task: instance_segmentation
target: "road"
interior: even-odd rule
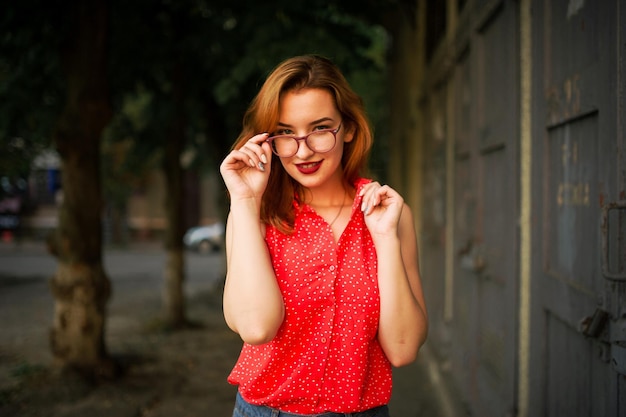
[[[48,284],[56,269],[57,263],[56,259],[48,254],[42,242],[28,242],[21,245],[0,243],[0,322],[2,326],[0,337],[0,355],[3,347],[20,352],[28,359],[38,363],[49,363],[47,330],[51,327],[54,303]],[[165,261],[165,253],[158,244],[140,244],[127,249],[108,249],[104,251],[103,260],[106,272],[112,284],[113,292],[108,306],[107,329],[111,331],[118,326],[126,326],[130,324],[129,318],[131,309],[136,315],[136,302],[157,304],[161,303],[161,294]],[[223,253],[215,253],[206,255],[188,252],[186,258],[186,271],[185,294],[190,296],[209,289],[220,283],[224,274]]]

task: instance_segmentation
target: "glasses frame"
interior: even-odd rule
[[[322,129],[311,132],[303,136],[299,137],[292,135],[276,135],[268,138],[264,141],[269,143],[271,147],[273,153],[279,157],[286,158],[292,157],[297,154],[300,145],[300,141],[304,141],[309,149],[313,150],[308,143],[308,138],[313,134],[323,133],[328,132],[332,133],[334,138],[334,143],[332,147],[328,150],[323,152],[313,151],[319,153],[326,153],[331,151],[336,146],[337,138],[337,134],[342,126],[342,121],[337,128],[333,129]],[[294,139],[298,145],[296,148],[294,153],[288,156],[280,155],[275,150],[273,143],[274,139],[283,137],[288,138]]]

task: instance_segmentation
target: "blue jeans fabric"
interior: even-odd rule
[[[334,413],[308,414],[306,415],[283,412],[269,407],[253,405],[244,400],[238,392],[234,410],[233,417],[389,417],[389,411],[387,406],[381,406],[363,412],[353,413]]]

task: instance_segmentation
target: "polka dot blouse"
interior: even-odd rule
[[[377,339],[380,304],[377,277],[377,260],[374,245],[360,209],[360,197],[353,202],[351,218],[339,241],[335,242],[329,225],[310,206],[293,201],[296,212],[294,234],[287,235],[268,225],[266,239],[285,305],[285,319],[275,338],[271,342],[256,346],[244,344],[239,358],[228,379],[230,383],[238,385],[240,393],[249,403],[267,406],[296,414],[310,414],[327,412],[350,413],[362,411],[388,403],[391,393],[391,367]],[[357,197],[359,188],[369,181],[361,180],[357,182]]]

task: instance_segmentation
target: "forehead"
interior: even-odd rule
[[[284,92],[281,96],[279,111],[279,122],[283,124],[293,125],[302,124],[307,124],[323,118],[338,119],[339,115],[333,95],[329,91],[322,89],[305,89]]]

